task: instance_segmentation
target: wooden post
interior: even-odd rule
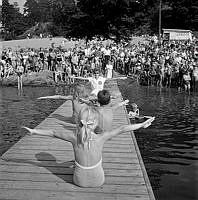
[[[161,19],[162,5],[162,0],[159,0],[159,31],[158,29],[159,33],[158,31],[159,37],[159,43],[161,43]]]

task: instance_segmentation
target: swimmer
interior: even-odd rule
[[[28,131],[30,135],[37,135],[55,137],[68,142],[72,143],[74,153],[75,161],[75,165],[73,177],[73,183],[81,187],[99,187],[104,184],[105,180],[104,171],[102,165],[102,153],[103,147],[105,142],[118,135],[122,133],[136,130],[141,128],[145,128],[149,126],[153,122],[155,118],[153,117],[149,119],[142,123],[126,125],[123,125],[113,130],[107,131],[100,134],[96,134],[95,130],[99,123],[99,117],[100,113],[96,109],[95,107],[84,107],[79,114],[79,119],[77,129],[73,132],[59,132],[54,130],[32,129],[26,127],[22,127]]]
[[[129,118],[133,119],[138,118],[139,118],[139,109],[137,105],[138,104],[133,103],[131,104],[132,110],[131,112],[130,110],[128,114]]]
[[[18,90],[21,90],[22,92],[23,83],[22,78],[23,80],[22,76],[23,78],[24,68],[21,62],[16,63],[18,64],[16,71],[18,83]]]

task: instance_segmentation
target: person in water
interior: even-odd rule
[[[132,103],[131,105],[132,109],[133,110],[129,111],[128,115],[130,119],[131,118],[132,119],[139,118],[139,109],[136,103]]]
[[[136,130],[141,128],[145,128],[151,125],[155,118],[153,117],[149,119],[142,123],[126,125],[123,125],[117,128],[110,131],[106,131],[100,134],[96,134],[94,130],[95,130],[98,125],[99,121],[99,114],[98,110],[94,107],[89,107],[89,106],[81,109],[79,116],[78,126],[76,131],[72,132],[61,133],[54,130],[32,129],[26,127],[22,127],[28,130],[31,135],[38,135],[54,137],[67,141],[72,143],[74,153],[75,161],[75,165],[73,177],[73,182],[77,185],[81,187],[98,187],[104,184],[105,180],[104,171],[102,165],[102,153],[103,147],[105,142],[118,135],[122,133]]]
[[[22,92],[23,84],[23,78],[24,68],[21,62],[19,60],[18,63],[16,70],[18,85],[18,90],[21,90]]]

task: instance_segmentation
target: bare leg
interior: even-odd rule
[[[20,90],[20,80],[19,76],[17,77],[18,81],[18,90]]]
[[[22,86],[23,88],[22,81],[22,75],[20,78],[20,88],[22,92]]]

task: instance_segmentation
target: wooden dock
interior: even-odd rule
[[[98,188],[80,188],[72,183],[73,163],[74,158],[71,144],[67,142],[54,138],[49,138],[38,136],[25,136],[2,156],[0,160],[0,200],[87,200],[154,200],[155,198],[143,163],[135,137],[133,132],[122,134],[107,142],[104,147],[103,154],[103,165],[105,173],[105,184]],[[75,125],[70,123],[70,117],[72,113],[70,100],[66,102],[40,124],[36,127],[46,129],[52,128],[61,131],[66,131],[60,124],[62,121],[67,122],[66,128],[68,132],[75,129]],[[113,128],[121,125],[130,123],[127,114],[126,108],[124,106],[114,112]],[[119,94],[119,97],[113,102],[122,101],[122,97],[117,86],[116,80],[106,86],[111,88],[110,92]]]

